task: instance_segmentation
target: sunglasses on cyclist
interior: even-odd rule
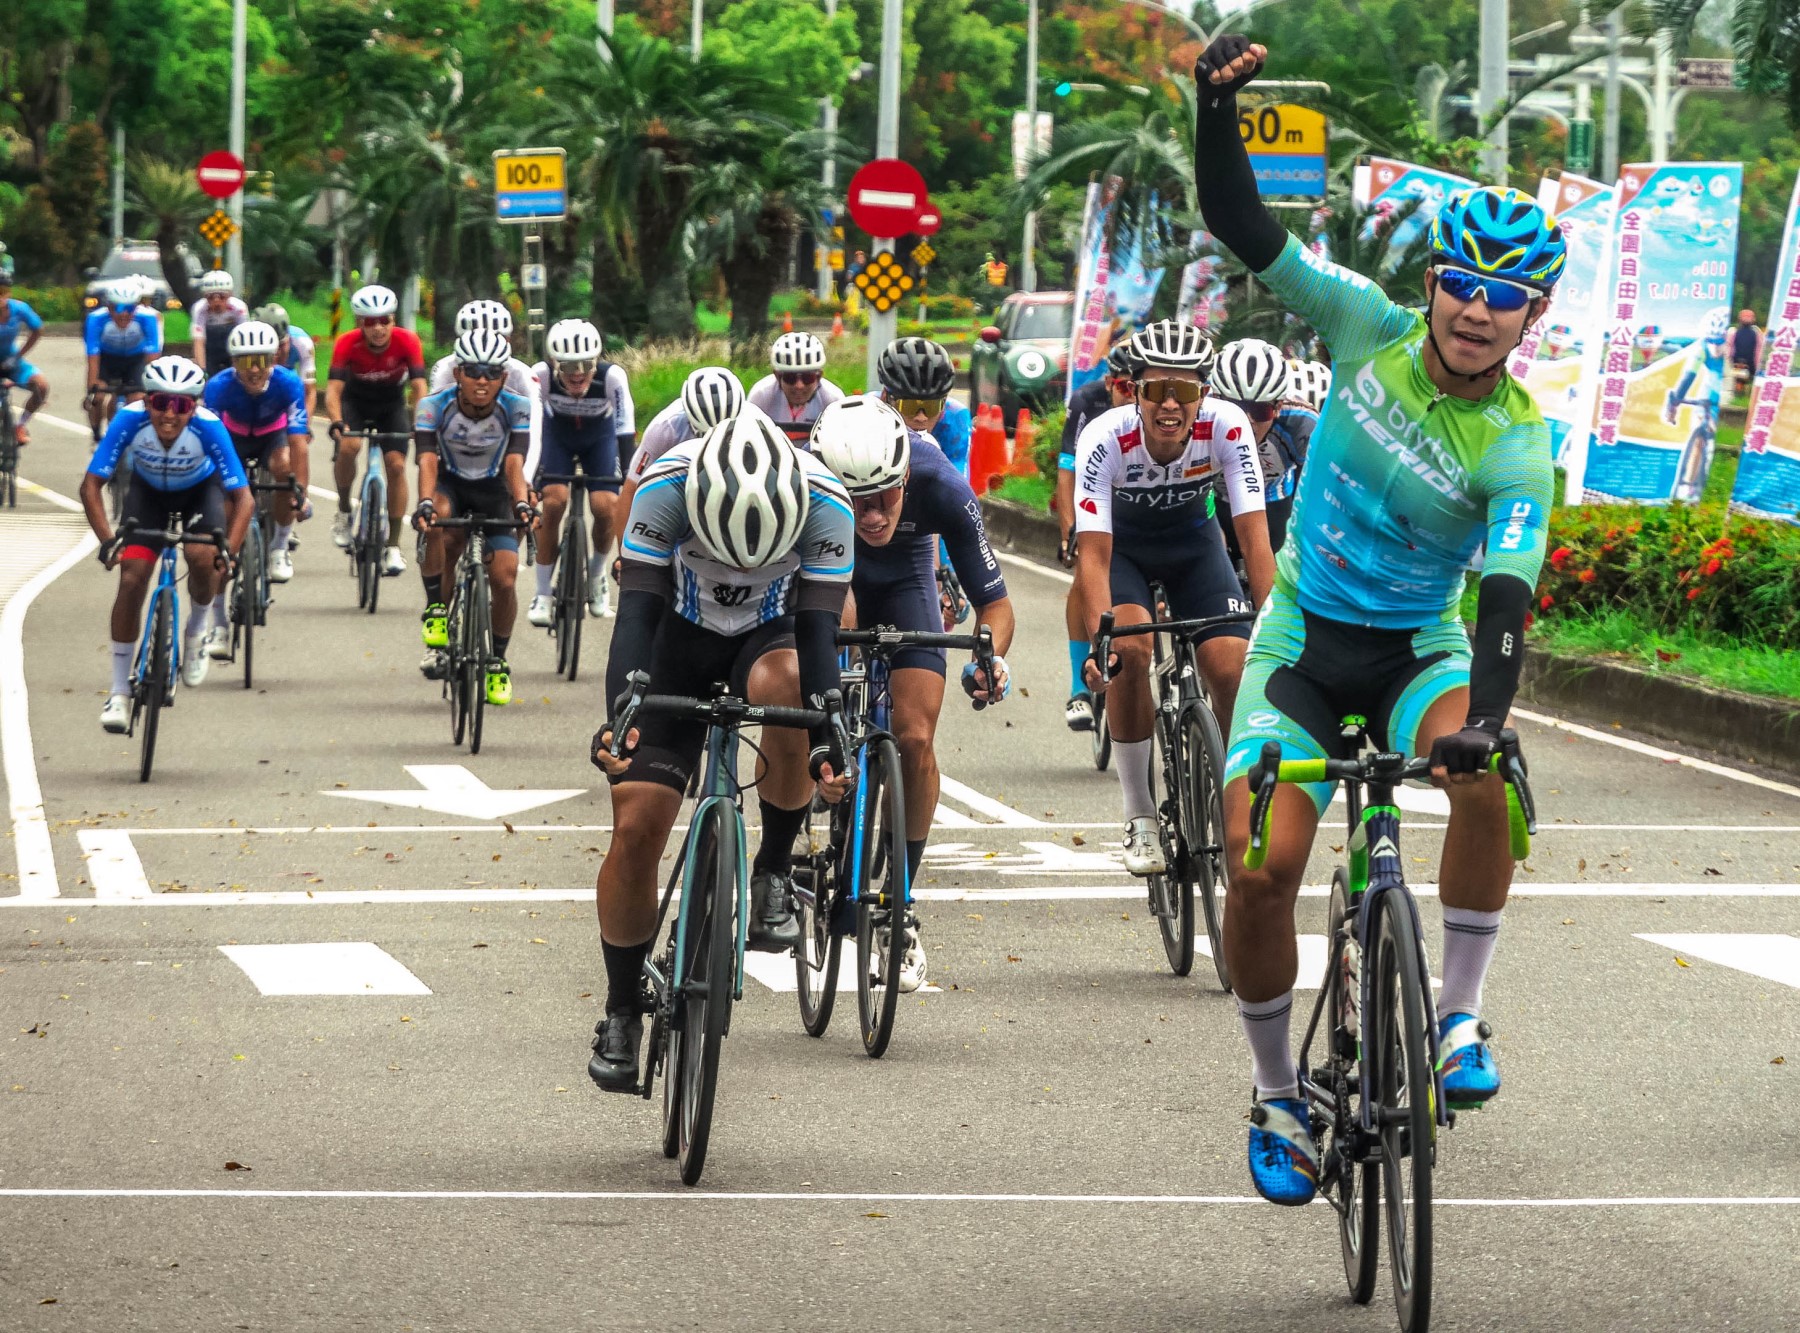
[[[506,366],[486,363],[461,363],[458,368],[464,377],[485,381],[492,381],[505,379]]]
[[[241,354],[232,358],[235,367],[242,370],[257,371],[272,367],[275,359],[273,354],[267,353]]]
[[[1111,382],[1111,387],[1116,391],[1130,395],[1136,395],[1136,383],[1130,376],[1114,376]]]
[[[1249,402],[1232,399],[1230,401],[1241,409],[1248,419],[1255,423],[1261,423],[1273,420],[1277,412],[1278,405],[1273,402]]]
[[[558,372],[562,375],[568,377],[575,377],[593,374],[597,368],[597,361],[592,359],[566,360],[557,363]]]
[[[851,495],[853,512],[859,515],[873,511],[884,511],[897,503],[904,490],[902,483],[877,491]]]
[[[1160,404],[1172,396],[1178,404],[1185,406],[1198,402],[1205,394],[1205,386],[1196,381],[1158,378],[1138,380],[1138,394],[1141,401],[1152,404]]]
[[[815,371],[803,371],[801,372],[784,372],[780,374],[779,378],[782,383],[790,386],[809,385],[817,383],[820,378],[820,373]]]
[[[1490,309],[1497,312],[1510,312],[1524,308],[1530,301],[1543,295],[1541,291],[1508,280],[1448,266],[1439,266],[1436,271],[1439,286],[1455,300],[1466,303],[1474,300],[1477,294],[1481,295]]]
[[[921,413],[935,418],[943,409],[945,401],[944,397],[924,398],[903,398],[895,399],[894,406],[903,418],[910,418]]]
[[[395,321],[392,315],[384,316],[370,316],[362,317],[360,321],[361,327],[368,328],[392,325]]]
[[[162,392],[148,395],[147,401],[151,410],[164,413],[171,413],[179,415],[189,415],[195,411],[197,404],[195,399],[179,394]]]

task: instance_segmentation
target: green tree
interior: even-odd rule
[[[60,225],[68,255],[75,267],[85,267],[99,260],[101,212],[108,185],[109,154],[106,139],[99,127],[91,122],[80,122],[68,127],[52,150],[44,167],[43,188]]]
[[[37,185],[26,191],[22,201],[7,217],[7,241],[18,272],[23,278],[47,285],[65,281],[72,261],[59,221],[43,186]]]
[[[162,273],[176,300],[185,308],[199,298],[182,259],[185,238],[193,234],[194,227],[211,211],[212,203],[200,190],[190,168],[136,153],[127,162],[127,176],[133,208],[148,225],[159,247]]]

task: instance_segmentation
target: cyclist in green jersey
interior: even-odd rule
[[[1268,857],[1260,871],[1243,868],[1251,795],[1246,777],[1266,741],[1280,741],[1284,759],[1338,757],[1342,718],[1362,714],[1383,749],[1431,755],[1433,781],[1448,792],[1451,809],[1439,877],[1444,925],[1439,1059],[1451,1105],[1480,1105],[1500,1087],[1480,1003],[1512,872],[1502,781],[1485,773],[1518,686],[1526,613],[1543,556],[1553,483],[1548,431],[1530,396],[1503,370],[1506,359],[1545,306],[1567,257],[1558,227],[1528,196],[1514,190],[1470,189],[1450,198],[1432,225],[1424,311],[1401,308],[1365,279],[1315,256],[1263,207],[1239,129],[1235,94],[1260,71],[1267,50],[1233,34],[1215,40],[1197,62],[1196,178],[1206,227],[1317,332],[1333,354],[1332,391],[1312,440],[1276,582],[1250,646],[1228,747],[1225,805],[1230,873],[1224,944],[1252,1057],[1258,1123],[1250,1128],[1250,1170],[1257,1190],[1274,1203],[1305,1204],[1315,1193],[1320,1159],[1298,1091],[1288,1029],[1297,964],[1293,906],[1331,785],[1277,789]],[[1486,542],[1473,647],[1458,618],[1465,567]]]

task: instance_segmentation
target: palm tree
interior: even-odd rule
[[[246,199],[245,255],[257,278],[253,288],[264,292],[309,290],[321,277],[320,251],[328,238],[323,230],[306,222],[317,196],[317,189],[307,185],[284,197]]]
[[[1790,123],[1800,129],[1800,0],[1735,0],[1730,17],[1730,36],[1737,62],[1737,73],[1745,90],[1761,95],[1783,95]],[[1674,32],[1678,46],[1685,46],[1706,0],[1655,0],[1650,9],[1653,26]]]
[[[159,249],[162,272],[174,298],[186,309],[198,298],[186,265],[181,258],[183,237],[192,234],[198,223],[212,211],[213,204],[201,191],[191,170],[138,153],[129,160],[127,171],[134,207],[148,220]]]

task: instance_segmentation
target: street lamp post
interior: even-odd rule
[[[879,72],[878,115],[876,158],[894,158],[898,156],[898,132],[903,6],[902,0],[884,0]],[[866,382],[871,391],[878,387],[877,363],[881,352],[895,337],[898,316],[893,308],[883,312],[870,307],[869,331],[866,360]],[[876,238],[873,242],[873,254],[892,253],[895,247],[892,238]]]
[[[1026,104],[1027,146],[1035,146],[1037,137],[1037,83],[1039,16],[1039,0],[1030,0],[1028,7]],[[1036,292],[1035,244],[1037,221],[1036,209],[1026,212],[1024,220],[1020,266],[1021,275],[1020,290],[1027,292]]]
[[[596,0],[596,23],[598,31],[610,39],[615,30],[615,0]],[[610,64],[612,57],[609,46],[604,42],[597,41],[596,46],[602,60]]]
[[[231,81],[228,146],[232,154],[242,163],[245,149],[246,53],[247,31],[247,0],[234,0],[233,11]],[[243,210],[243,190],[241,186],[229,199],[229,215],[236,226],[227,248],[226,265],[241,289],[244,279],[242,236]]]
[[[697,60],[702,50],[704,11],[704,0],[692,0],[690,45],[692,57]]]
[[[825,197],[831,199],[835,187],[836,165],[832,147],[838,126],[838,112],[834,97],[827,95],[821,99],[822,127],[827,139],[827,149],[822,166],[821,179]],[[816,295],[821,302],[827,300],[832,296],[833,277],[829,261],[835,237],[828,232],[820,240],[816,250]],[[836,18],[838,0],[824,0],[825,13],[829,21]],[[842,225],[841,212],[833,207],[834,225]]]
[[[1479,55],[1478,115],[1487,137],[1482,153],[1483,171],[1490,181],[1504,185],[1507,179],[1509,138],[1508,120],[1503,116],[1496,117],[1491,125],[1486,123],[1508,96],[1508,31],[1510,24],[1510,0],[1481,0],[1480,15]]]

